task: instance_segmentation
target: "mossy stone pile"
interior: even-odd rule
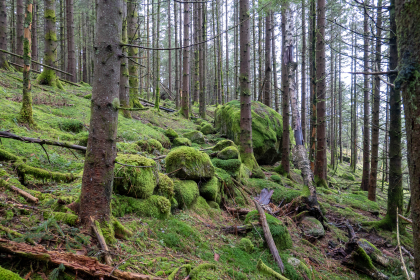
[[[190,140],[194,143],[200,144],[204,144],[205,142],[204,136],[202,132],[198,131],[189,131],[191,132],[184,133],[183,136],[188,139]]]
[[[202,122],[200,126],[200,130],[204,135],[213,134],[215,133],[215,129],[214,128],[211,124],[206,122]]]
[[[178,137],[174,139],[172,145],[175,147],[182,146],[186,146],[191,147],[192,143],[191,140],[190,140],[186,138],[180,137]]]
[[[161,143],[155,139],[150,139],[146,140],[140,140],[135,143],[141,148],[141,150],[145,151],[150,154],[156,151],[161,152],[163,151],[163,147]]]
[[[252,139],[255,158],[259,164],[273,164],[281,159],[281,142],[283,129],[282,116],[272,109],[265,105],[259,102],[253,101],[251,105],[252,115]],[[215,130],[225,135],[238,145],[241,131],[240,126],[240,102],[236,100],[229,102],[224,105],[219,107],[215,112]],[[293,137],[293,133],[291,133],[291,138]]]
[[[206,153],[202,152],[190,147],[181,147],[174,149],[167,155],[166,160],[166,171],[169,173],[173,172],[175,177],[186,180],[194,180],[198,181],[202,179],[209,179],[214,176],[214,168],[210,160],[210,158]]]

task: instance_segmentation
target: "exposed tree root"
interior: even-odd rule
[[[98,222],[96,221],[91,217],[91,226],[98,240],[101,247],[104,252],[104,258],[105,262],[107,265],[111,265],[112,263],[112,259],[109,253],[108,247],[104,238]]]
[[[110,266],[102,264],[95,259],[86,256],[78,255],[71,253],[51,251],[46,250],[43,246],[33,246],[23,243],[19,243],[0,238],[0,252],[1,252],[28,259],[40,261],[55,265],[63,264],[68,269],[74,272],[82,279],[92,278],[97,279],[120,279],[133,280],[137,279],[144,280],[149,280],[153,279],[158,280],[163,280],[163,278],[121,271]]]

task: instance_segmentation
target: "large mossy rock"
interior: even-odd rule
[[[202,132],[198,131],[191,131],[186,133],[182,136],[190,140],[194,143],[200,144],[204,144],[205,142],[204,136]]]
[[[146,199],[137,199],[132,197],[120,196],[113,196],[112,203],[112,214],[116,217],[121,217],[127,214],[133,213],[139,216],[150,217],[154,217],[160,219],[165,219],[169,217],[171,208],[171,203],[167,198],[157,195],[153,195]]]
[[[236,178],[240,177],[240,171],[242,163],[241,162],[239,159],[231,159],[225,160],[217,158],[214,158],[211,160],[213,165],[218,168],[220,168],[224,170],[229,173],[229,175],[234,177]]]
[[[114,191],[120,194],[133,197],[146,199],[152,195],[157,182],[155,175],[156,171],[156,162],[152,159],[147,158],[139,155],[127,154],[123,154],[116,157],[117,162],[133,166],[143,166],[141,167],[133,167],[121,165],[114,169]]]
[[[174,147],[183,146],[187,146],[191,147],[192,143],[191,140],[190,140],[186,138],[178,137],[174,139],[172,144]]]
[[[171,201],[174,196],[174,184],[172,180],[166,174],[160,173],[159,172],[158,178],[159,178],[157,186],[154,190],[154,194],[165,197],[169,200]]]
[[[281,221],[269,214],[265,213],[268,225],[272,236],[277,248],[280,250],[283,250],[292,248],[293,244],[290,234],[287,228]],[[244,223],[249,223],[259,221],[259,214],[257,210],[253,210],[247,214]],[[257,230],[260,236],[264,236],[262,228],[258,226]]]
[[[228,147],[232,146],[237,148],[236,144],[231,140],[220,140],[212,149],[212,151],[217,152],[222,150]]]
[[[283,129],[282,116],[267,106],[259,102],[253,101],[251,106],[252,112],[252,136],[254,155],[259,164],[273,164],[281,159],[281,142]],[[215,129],[219,132],[225,135],[239,146],[239,139],[241,131],[240,126],[240,103],[237,99],[229,102],[224,105],[219,107],[215,112]],[[293,133],[291,133],[291,138],[293,137]]]
[[[212,164],[209,156],[205,153],[197,150],[191,147],[179,147],[171,151],[166,158],[166,171],[169,173],[174,172],[174,176],[181,179],[190,180],[194,180],[198,181],[204,178],[209,179],[214,176],[214,168]]]
[[[175,194],[175,198],[178,203],[179,208],[184,208],[184,207],[188,208],[192,206],[192,205],[196,200],[199,196],[199,190],[198,186],[196,182],[191,180],[175,180],[174,183]]]
[[[217,155],[218,158],[224,160],[235,159],[239,159],[240,157],[239,152],[237,148],[233,146],[229,146],[220,151]]]
[[[215,133],[215,130],[212,125],[208,123],[205,123],[200,126],[200,131],[205,135],[211,134]]]
[[[208,181],[200,185],[199,191],[201,196],[210,201],[216,201],[217,198],[219,194],[219,180],[214,176]]]
[[[303,218],[300,225],[302,229],[304,234],[307,236],[311,236],[315,238],[320,238],[324,236],[325,235],[325,231],[323,226],[320,221],[313,217],[309,216]]]

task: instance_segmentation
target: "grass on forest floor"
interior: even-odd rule
[[[279,271],[260,235],[254,230],[243,236],[223,233],[219,228],[231,225],[241,225],[242,221],[219,210],[217,215],[190,210],[176,212],[166,221],[129,215],[118,219],[136,234],[127,240],[119,240],[111,247],[114,265],[120,264],[119,269],[140,273],[165,276],[176,268],[188,263],[194,267],[203,262],[216,264],[216,270],[209,270],[205,279],[271,279],[257,272],[256,264],[260,258],[275,271]],[[367,201],[366,194],[360,192],[361,167],[353,174],[344,162],[327,174],[336,181],[330,189],[318,189],[319,200],[326,212],[325,216],[329,221],[326,236],[313,244],[304,239],[298,225],[290,217],[281,217],[282,221],[287,225],[293,241],[293,248],[279,252],[286,266],[288,279],[304,279],[302,275],[292,269],[286,260],[291,257],[299,258],[311,271],[313,279],[369,279],[369,277],[341,266],[339,261],[328,257],[329,242],[342,245],[348,240],[346,230],[341,225],[346,219],[350,220],[359,236],[369,239],[382,250],[390,251],[395,255],[395,233],[383,232],[372,232],[361,226],[361,222],[376,220],[386,215],[386,184],[383,192],[378,190],[378,203]],[[90,115],[90,100],[83,97],[91,93],[91,88],[87,86],[77,87],[65,85],[65,91],[33,87],[34,118],[37,124],[37,128],[30,128],[17,122],[20,108],[21,84],[16,78],[21,78],[21,74],[0,71],[0,130],[8,130],[18,135],[78,143],[86,138]],[[43,192],[43,198],[37,211],[16,209],[13,204],[26,203],[23,198],[0,187],[0,224],[21,233],[52,250],[65,250],[97,257],[100,250],[95,237],[87,230],[45,218],[45,213],[50,212],[52,207],[56,207],[58,198],[76,199],[80,193],[81,179],[67,184],[36,180],[28,175],[28,188]],[[179,116],[175,113],[157,112],[153,109],[133,113],[133,119],[129,120],[120,116],[118,126],[118,141],[128,143],[147,138],[155,138],[164,144],[170,142],[163,133],[164,128],[172,128],[179,133],[197,129],[196,124]],[[29,165],[55,171],[79,174],[83,169],[83,155],[60,147],[46,146],[51,164],[41,146],[2,138],[0,148],[25,158]],[[2,265],[24,276],[32,269],[37,273],[31,275],[30,279],[49,275],[54,268],[32,260],[31,266],[14,259],[1,256]],[[277,187],[298,191],[303,187],[298,171],[292,171],[293,182],[281,176],[282,184]],[[254,252],[248,253],[240,248],[239,240],[244,237],[250,238],[255,247]],[[18,175],[9,163],[0,161],[0,168],[5,170],[13,180]],[[383,271],[394,279],[402,279],[398,269],[392,271],[400,265],[396,261],[392,268]],[[197,148],[210,146],[222,138],[217,134],[208,136],[209,143],[195,146]],[[274,173],[271,166],[263,166],[267,179]],[[403,237],[402,241],[408,250],[411,246],[411,237]],[[216,107],[208,106],[209,123]],[[162,101],[162,106],[173,106],[172,102]],[[3,233],[2,237],[17,239],[12,235]],[[193,113],[198,112],[198,108],[193,105]],[[216,253],[221,258],[214,261]],[[246,205],[250,210],[254,205]],[[379,211],[378,218],[373,214]],[[61,231],[66,237],[62,238]]]

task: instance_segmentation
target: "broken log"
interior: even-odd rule
[[[176,110],[160,106],[159,105],[159,109],[169,112],[175,112]],[[149,106],[154,106],[154,103],[151,102],[147,100],[140,98],[138,98],[139,100],[144,102],[149,104],[147,105]]]
[[[46,250],[43,246],[33,246],[23,243],[19,243],[0,238],[0,252],[26,259],[47,262],[56,266],[63,264],[65,268],[70,270],[77,274],[82,279],[102,279],[106,280],[111,279],[138,280],[164,280],[164,278],[156,277],[148,275],[126,272],[116,269],[114,271],[114,267],[102,264],[97,260],[87,256],[73,254],[73,253],[50,251]]]
[[[271,234],[266,218],[264,210],[262,208],[257,201],[254,200],[255,205],[259,213],[260,218],[260,222],[264,233],[265,239],[270,250],[270,251],[274,258],[282,273],[284,273],[284,265],[279,255],[278,251]]]
[[[0,131],[0,138],[5,138],[12,139],[25,142],[26,143],[33,143],[43,145],[48,145],[57,146],[65,148],[73,149],[77,150],[86,151],[86,147],[67,143],[43,139],[20,136],[14,134],[7,131]]]
[[[28,200],[29,201],[34,203],[38,203],[39,199],[35,197],[23,190],[17,187],[12,185],[6,181],[6,185],[9,189],[18,193]]]
[[[227,212],[231,213],[232,214],[247,215],[251,210],[246,209],[236,208],[225,206]]]
[[[405,217],[400,214],[398,214],[398,217],[407,222],[411,224],[412,224],[412,220],[409,219]]]
[[[101,229],[99,228],[99,224],[97,225],[92,217],[90,217],[92,223],[91,224],[92,229],[94,232],[98,240],[101,247],[104,252],[104,256],[105,262],[107,265],[111,265],[112,263],[112,259],[110,255],[109,254],[109,250],[105,240],[102,233]]]
[[[222,230],[227,233],[232,234],[245,234],[250,231],[252,230],[254,225],[258,225],[258,223],[254,223],[256,224],[249,224],[238,226],[233,226],[223,227]]]

